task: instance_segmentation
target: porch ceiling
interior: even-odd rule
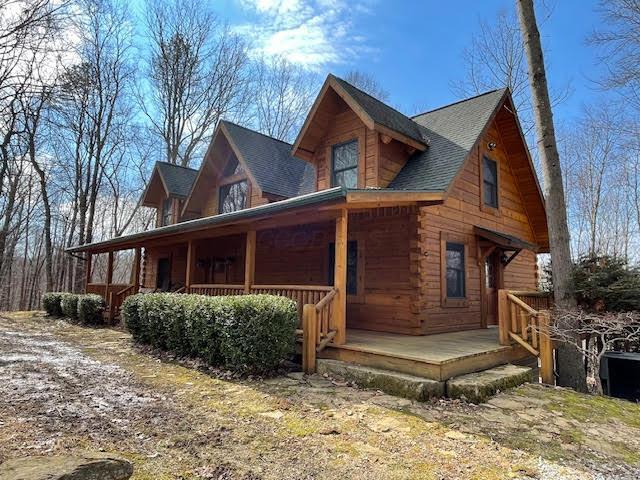
[[[321,222],[335,218],[341,209],[360,209],[410,205],[427,205],[442,202],[442,194],[422,191],[406,191],[386,189],[370,189],[362,190],[338,187],[238,211],[201,218],[90,244],[76,246],[66,249],[67,253],[85,252],[98,253],[127,249],[142,246],[151,246],[174,243],[201,238],[205,238],[289,225]]]

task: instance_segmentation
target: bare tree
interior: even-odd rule
[[[384,102],[388,100],[389,96],[388,90],[387,92],[375,77],[368,73],[357,70],[351,70],[345,75],[344,79],[349,83],[353,85],[379,100]]]
[[[152,132],[160,138],[164,144],[166,161],[186,166],[190,165],[219,120],[224,117],[237,118],[247,112],[250,89],[247,50],[243,41],[219,23],[206,2],[198,0],[171,0],[166,2],[148,1],[146,17],[150,56],[148,68],[149,92],[140,92],[140,103],[151,125]]]
[[[292,141],[301,127],[317,93],[319,81],[316,75],[290,62],[282,57],[270,57],[259,60],[256,67],[255,104],[257,129],[270,136],[285,141]]]
[[[114,0],[83,0],[81,14],[76,17],[74,24],[79,40],[75,50],[78,61],[64,71],[57,94],[56,115],[54,120],[60,128],[58,134],[62,137],[57,141],[67,179],[66,185],[72,185],[67,190],[73,199],[74,221],[78,231],[69,231],[69,244],[73,238],[79,244],[92,242],[97,202],[106,171],[126,134],[131,118],[130,105],[127,101],[127,91],[135,75],[129,53],[131,46],[131,33],[128,28],[129,13],[124,5]],[[84,261],[76,261],[75,276],[75,290],[81,289],[85,268]]]
[[[528,64],[528,73],[533,104],[540,159],[544,178],[544,190],[546,202],[555,301],[558,308],[569,309],[575,306],[575,298],[572,291],[571,280],[572,262],[562,172],[555,135],[551,102],[549,97],[543,53],[532,0],[517,0],[518,16]],[[559,385],[570,386],[580,391],[586,391],[586,380],[579,352],[568,343],[558,345]]]
[[[580,310],[561,310],[554,313],[554,322],[549,328],[549,335],[552,339],[562,343],[569,344],[582,355],[595,387],[595,393],[603,394],[602,385],[599,375],[599,369],[602,357],[608,351],[620,348],[625,348],[628,344],[640,342],[640,312],[618,312],[591,313]]]
[[[607,72],[602,81],[603,87],[615,89],[622,93],[627,100],[633,103],[636,109],[640,109],[640,34],[640,3],[636,0],[607,0],[599,3],[603,21],[590,38],[591,43],[602,48],[601,60],[608,67]]]
[[[489,21],[483,19],[479,21],[479,30],[472,38],[471,45],[463,51],[462,58],[466,73],[463,79],[452,82],[453,91],[461,96],[471,96],[499,88],[509,88],[525,134],[528,139],[535,126],[532,116],[531,94],[528,87],[527,64],[523,40],[518,25],[517,17],[513,11],[504,9]],[[557,91],[551,93],[551,101],[554,106],[564,101],[570,93],[568,85]]]
[[[611,234],[616,233],[605,227],[606,216],[602,216],[605,206],[610,207],[609,214],[615,214],[616,210],[613,205],[607,205],[607,199],[612,195],[618,181],[616,174],[622,167],[619,157],[619,122],[618,113],[609,105],[599,105],[585,108],[582,118],[572,128],[565,139],[566,147],[566,157],[562,160],[567,169],[566,175],[569,180],[570,189],[566,194],[575,215],[579,216],[587,229],[586,248],[581,248],[581,235],[578,235],[578,250],[574,253],[579,254],[587,253],[591,256],[601,253]]]

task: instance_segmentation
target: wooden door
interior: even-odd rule
[[[159,290],[164,291],[169,291],[171,284],[171,262],[169,258],[160,258],[158,261],[157,277],[156,282],[156,286]]]
[[[486,320],[486,325],[498,325],[497,308],[497,295],[500,281],[500,270],[501,266],[500,261],[500,255],[499,251],[494,251],[491,255],[487,256],[485,262],[485,290]]]

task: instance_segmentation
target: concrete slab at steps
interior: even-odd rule
[[[485,401],[490,397],[501,391],[516,387],[525,383],[534,381],[532,368],[507,364],[490,369],[474,373],[467,374],[450,379],[446,383],[446,393],[448,397],[463,399],[475,403],[481,403]]]
[[[398,372],[368,367],[336,360],[326,359],[317,359],[317,369],[318,373],[341,378],[355,383],[362,388],[366,388],[380,390],[388,394],[419,401],[426,401],[431,398],[445,396],[445,382],[410,375]]]

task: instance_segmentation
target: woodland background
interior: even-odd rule
[[[290,142],[294,139],[327,73],[304,69],[280,57],[255,57],[247,40],[233,32],[206,2],[197,0],[148,2],[140,12],[133,12],[125,0],[0,0],[0,310],[37,308],[43,291],[83,289],[85,260],[63,253],[67,247],[152,228],[155,212],[137,205],[156,160],[197,168],[219,118],[225,118]],[[593,80],[593,93],[575,122],[557,125],[565,181],[573,256],[613,255],[632,265],[638,264],[640,240],[640,3],[636,0],[612,0],[599,5],[600,22],[585,41],[607,67],[605,76]],[[510,86],[535,164],[537,158],[524,50],[514,13],[505,10],[480,23],[480,30],[460,56],[468,74],[463,78],[451,78],[451,90],[461,98],[504,86]],[[384,101],[389,93],[369,74],[353,69],[346,79]],[[116,255],[114,282],[127,281],[131,259],[128,251]],[[552,93],[556,106],[572,94],[569,85]],[[94,265],[94,282],[104,276],[103,258]]]

